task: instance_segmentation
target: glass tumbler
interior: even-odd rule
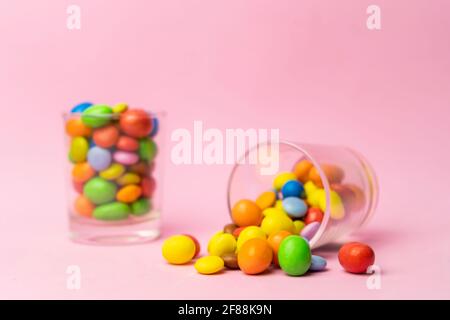
[[[70,236],[75,242],[104,245],[117,245],[147,242],[158,237],[160,233],[160,221],[162,193],[162,164],[163,134],[165,114],[163,112],[155,113],[146,110],[129,108],[125,105],[117,107],[118,113],[112,107],[95,105],[87,109],[94,108],[94,112],[85,111],[68,113],[63,115],[65,129],[66,163],[66,181]]]
[[[367,223],[374,213],[378,198],[378,185],[374,171],[365,158],[359,153],[347,147],[305,144],[285,141],[279,142],[265,142],[248,149],[242,157],[234,166],[228,180],[227,201],[230,214],[234,204],[241,199],[248,199],[255,200],[263,192],[273,190],[273,182],[276,176],[284,172],[292,172],[303,185],[305,193],[302,197],[309,208],[316,208],[322,211],[321,223],[315,222],[315,229],[309,240],[311,247],[318,247],[335,241],[357,230]],[[282,201],[282,192],[276,191],[278,199]],[[306,220],[301,222],[307,225],[303,229],[309,227]]]

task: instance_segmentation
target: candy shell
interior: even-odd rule
[[[75,137],[74,139],[73,137],[70,147],[69,156],[71,160],[75,163],[80,163],[86,161],[86,157],[88,153],[89,148],[89,144],[86,138],[82,137]]]
[[[244,273],[252,275],[261,273],[268,269],[272,261],[273,257],[273,251],[266,239],[254,238],[245,242],[242,246],[238,253],[238,263],[239,267]]]
[[[283,209],[287,212],[289,216],[296,218],[301,218],[305,215],[308,208],[308,207],[305,202],[301,199],[296,197],[288,197],[284,199],[283,200]]]
[[[234,231],[236,230],[237,226],[236,224],[230,223],[232,224],[228,224],[224,226],[223,231],[224,233],[228,233],[233,235]]]
[[[341,247],[338,254],[338,258],[341,265],[347,272],[359,274],[367,272],[368,267],[374,264],[375,260],[375,254],[372,248],[365,244],[356,242],[352,242],[346,244]]]
[[[125,186],[118,190],[116,197],[117,200],[121,202],[127,203],[131,203],[135,201],[140,197],[142,193],[142,189],[139,186],[131,184],[133,185],[129,185]]]
[[[304,227],[301,232],[300,234],[301,236],[309,241],[314,237],[320,227],[321,224],[318,222],[312,222]]]
[[[185,235],[176,235],[168,238],[164,241],[162,248],[162,254],[166,261],[172,264],[183,264],[187,263],[192,260],[195,254],[196,250],[196,246],[193,240],[189,237]]]
[[[340,168],[334,165],[326,164],[321,164],[320,167],[325,175],[327,179],[329,184],[340,183],[342,180],[344,176],[344,171]],[[320,177],[318,169],[314,167],[310,170],[309,175],[309,179],[315,184],[319,187],[323,188],[324,186]]]
[[[142,161],[139,162],[130,166],[129,167],[129,172],[139,174],[137,175],[145,176],[149,175],[152,170],[152,169],[154,162],[153,162],[151,167],[148,166],[146,162]]]
[[[137,154],[129,152],[121,151],[117,151],[113,153],[113,158],[115,161],[124,165],[132,165],[138,162],[139,161],[139,157]]]
[[[145,177],[144,179],[143,177],[141,184],[142,192],[143,196],[149,198],[153,197],[153,194],[156,188],[156,182],[154,178],[153,177],[149,178]]]
[[[124,103],[119,103],[115,105],[112,108],[113,113],[118,114],[122,113],[128,110],[128,104]]]
[[[67,120],[65,129],[67,134],[72,137],[82,136],[85,137],[89,137],[92,133],[92,129],[84,124],[81,119],[77,117],[78,118],[72,118],[68,120]]]
[[[135,138],[139,138],[148,136],[152,129],[152,122],[150,117],[144,110],[136,109],[131,110],[131,109],[121,114],[119,122],[122,131],[128,135]]]
[[[277,266],[279,266],[278,259],[278,253],[279,247],[283,239],[292,234],[288,231],[284,230],[280,230],[280,231],[274,233],[269,236],[268,240],[267,240],[272,249],[274,254],[273,257],[273,263]]]
[[[131,204],[131,213],[136,216],[144,215],[148,213],[151,209],[151,202],[148,200],[150,199],[142,198],[141,198]]]
[[[133,184],[139,184],[141,181],[141,177],[138,175],[134,173],[126,173],[123,175],[116,181],[118,185],[123,186]]]
[[[260,224],[263,218],[261,209],[254,201],[244,199],[237,202],[232,209],[232,218],[235,224],[239,226],[243,226],[258,225]]]
[[[78,183],[82,183],[85,182],[90,179],[95,175],[95,170],[86,162],[81,162],[83,163],[79,163],[75,164],[72,170],[72,175],[74,182]]]
[[[91,102],[83,102],[79,104],[74,106],[71,110],[71,113],[81,113],[85,111],[85,110],[93,105]]]
[[[194,266],[198,273],[206,275],[214,274],[217,273],[222,270],[224,266],[224,262],[223,259],[217,256],[204,256],[206,257],[202,257],[197,260]]]
[[[230,234],[221,232],[216,233],[209,241],[207,250],[210,255],[221,256],[224,254],[229,253],[234,253],[236,249],[236,240],[234,236]]]
[[[78,193],[81,194],[83,193],[83,189],[84,183],[82,182],[78,182],[74,180],[72,182],[74,190]]]
[[[340,220],[344,218],[345,216],[345,209],[342,202],[341,198],[338,193],[332,190],[330,190],[330,217],[335,220]],[[326,195],[325,191],[322,189],[316,192],[317,193],[319,208],[323,211],[321,212],[326,212]]]
[[[139,148],[139,141],[136,139],[131,137],[125,136],[120,136],[116,144],[116,148],[119,150],[132,152],[138,150]]]
[[[291,172],[283,172],[279,174],[278,174],[274,180],[273,185],[276,191],[280,191],[282,187],[283,187],[285,183],[291,180],[296,180],[297,178],[295,174]]]
[[[146,138],[144,138],[139,140],[139,155],[142,161],[143,160],[149,162],[153,161],[157,153],[157,147],[154,141],[150,139]]]
[[[300,160],[295,166],[294,171],[295,176],[296,174],[297,179],[303,183],[307,182],[309,178],[309,172],[313,166],[313,165],[310,161],[306,160]]]
[[[105,105],[93,105],[83,111],[82,115],[82,119],[83,123],[89,127],[94,128],[102,127],[110,122],[112,118],[112,111],[110,107]]]
[[[307,225],[313,222],[322,222],[323,218],[323,212],[318,208],[309,208],[304,219],[305,224],[307,224]]]
[[[107,180],[115,180],[122,176],[126,169],[125,168],[123,165],[116,163],[112,163],[108,168],[104,170],[99,173],[99,176]]]
[[[199,241],[193,236],[188,234],[183,234],[186,236],[192,239],[194,243],[196,248],[194,256],[194,258],[198,256],[200,252],[201,248]]]
[[[297,235],[299,235],[305,226],[305,222],[304,222],[300,220],[296,220],[293,222],[294,226],[294,233]]]
[[[324,271],[327,265],[327,261],[322,257],[316,255],[312,255],[311,258],[311,264],[309,270],[312,271]]]
[[[273,206],[275,203],[277,199],[277,196],[275,192],[271,191],[269,191],[262,193],[256,200],[256,204],[262,209],[260,210],[264,210]]]
[[[113,202],[98,206],[93,212],[93,215],[95,219],[110,221],[123,220],[127,218],[130,212],[129,206],[123,203],[119,202]]]
[[[237,238],[239,237],[241,232],[246,228],[248,227],[238,227],[233,231],[232,235],[233,233],[233,237],[234,235],[236,239]]]
[[[90,180],[84,185],[83,194],[91,201],[95,204],[104,204],[114,200],[117,189],[115,184],[104,179],[99,177],[95,177]]]
[[[283,198],[294,197],[299,197],[297,198],[304,197],[304,195],[305,197],[303,184],[296,180],[290,180],[284,184],[281,190],[281,192],[283,196]]]
[[[74,207],[76,212],[80,215],[86,217],[91,217],[92,215],[93,210],[95,209],[95,205],[86,197],[82,195],[79,195],[75,201]]]
[[[95,170],[100,171],[107,169],[111,164],[112,160],[111,152],[107,149],[105,149],[98,147],[94,147],[89,150],[87,157],[89,163]]]
[[[96,129],[93,134],[93,140],[96,145],[103,148],[109,148],[114,146],[117,142],[119,138],[119,132],[117,128],[113,125],[109,125]]]
[[[307,241],[301,237],[296,235],[290,235],[283,239],[278,250],[278,258],[279,264],[282,270],[287,274],[293,276],[298,276],[302,275],[306,273],[310,267],[311,263],[311,251],[309,245]]]

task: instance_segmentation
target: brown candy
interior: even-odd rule
[[[239,269],[238,261],[237,259],[237,255],[234,253],[228,253],[221,256],[222,260],[223,259],[225,267],[229,269]]]
[[[233,234],[233,233],[237,227],[238,226],[232,223],[229,224],[225,225],[223,229],[223,232],[226,233]]]

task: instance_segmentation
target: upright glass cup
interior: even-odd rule
[[[101,118],[108,118],[109,123],[99,128],[91,128],[90,132],[79,132],[83,135],[76,136],[80,130],[81,113],[68,113],[63,115],[65,129],[66,162],[66,184],[68,205],[70,237],[73,241],[87,244],[110,245],[117,245],[141,243],[153,240],[160,235],[160,219],[162,203],[163,162],[161,158],[163,153],[165,113],[161,112],[155,113],[142,110],[142,121],[152,121],[152,130],[149,135],[141,138],[131,137],[121,130],[120,123],[123,113],[117,113],[110,115],[91,115],[90,119]],[[106,127],[115,127],[110,131],[119,132],[119,138],[124,137],[119,147],[119,139],[110,147],[96,145],[94,137],[97,131]],[[89,160],[90,153],[95,146],[101,149],[100,155],[110,153],[111,161],[106,170],[94,169]],[[138,161],[133,164],[125,162],[129,160],[130,153],[138,156]],[[75,134],[68,135],[70,123],[75,127]],[[96,136],[98,142],[102,140],[102,134]],[[141,149],[151,145],[151,151]],[[122,152],[122,156],[117,156],[116,152]],[[77,153],[74,160],[72,152]],[[139,148],[135,149],[137,141]],[[95,151],[92,156],[95,161]],[[87,154],[85,149],[87,141]]]
[[[318,230],[310,240],[311,247],[318,247],[335,241],[357,230],[367,223],[374,213],[378,198],[378,185],[374,171],[365,158],[357,152],[346,147],[304,144],[283,141],[278,143],[270,142],[261,143],[247,151],[233,168],[228,181],[227,199],[229,212],[235,203],[242,199],[255,199],[263,192],[271,190],[274,178],[281,172],[292,172],[299,161],[306,160],[316,167],[320,186],[324,193],[325,207],[323,211],[323,219]],[[261,169],[269,165],[260,161],[262,153],[277,164],[277,169],[269,174]],[[336,193],[343,202],[343,212],[338,215],[334,214]],[[330,174],[330,167],[337,168],[339,174],[336,180],[336,175]]]

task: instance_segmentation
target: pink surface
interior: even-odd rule
[[[148,1],[124,0],[30,1],[0,1],[0,78],[2,119],[0,129],[2,151],[0,161],[2,175],[0,228],[0,298],[265,298],[269,299],[294,298],[450,298],[450,199],[449,195],[450,77],[450,3],[446,1],[375,1],[382,8],[382,30],[370,31],[365,27],[366,9],[373,1],[261,1]],[[87,99],[108,103],[126,101],[133,105],[168,111],[168,132],[179,127],[192,128],[193,120],[203,120],[208,128],[280,128],[282,138],[313,143],[348,145],[365,154],[377,171],[381,188],[380,204],[372,222],[352,238],[370,243],[377,253],[376,263],[382,268],[381,290],[367,290],[365,276],[352,276],[341,271],[332,247],[321,252],[329,261],[329,271],[300,278],[287,277],[278,271],[255,278],[233,271],[210,277],[198,275],[192,266],[167,266],[160,254],[161,240],[145,245],[126,247],[92,247],[74,244],[67,239],[64,182],[62,164],[64,160],[61,113],[75,103]],[[165,177],[164,234],[189,233],[196,235],[205,248],[207,239],[228,220],[224,191],[230,166],[175,166],[168,163]],[[66,6],[75,2],[82,9],[82,30],[73,32],[66,29]],[[81,290],[66,290],[67,265],[80,265],[82,277]]]

